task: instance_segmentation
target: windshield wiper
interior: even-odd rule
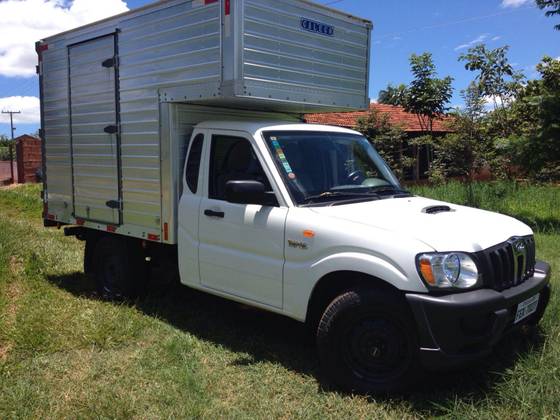
[[[371,187],[370,190],[371,191],[378,194],[381,193],[390,192],[399,197],[412,196],[412,195],[409,191],[393,186],[380,186],[376,187]]]
[[[323,199],[338,198],[338,197],[345,198],[355,198],[366,197],[370,199],[379,199],[377,193],[373,192],[362,192],[340,191],[327,191],[322,193],[305,197],[302,202],[303,204],[307,204],[323,200]]]

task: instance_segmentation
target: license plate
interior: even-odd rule
[[[535,312],[536,312],[539,300],[539,294],[533,296],[518,304],[517,310],[515,318],[514,323],[517,323],[529,316]]]

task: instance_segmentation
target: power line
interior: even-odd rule
[[[438,24],[430,25],[422,27],[415,28],[397,33],[393,33],[381,35],[376,37],[377,39],[381,39],[394,36],[402,35],[419,31],[423,30],[436,29],[449,26],[453,26],[459,24],[480,20],[486,19],[499,16],[511,14],[517,12],[534,8],[534,6],[528,6],[530,7],[519,8],[514,10],[508,11],[498,12],[490,14],[470,17]]]
[[[533,5],[517,8],[513,10],[503,11],[485,15],[474,16],[460,19],[453,21],[445,22],[438,24],[424,26],[403,31],[394,33],[382,34],[374,38],[379,39],[383,39],[396,36],[417,32],[423,30],[436,29],[449,26],[453,26],[459,24],[501,16],[516,13],[518,12],[537,8]],[[346,0],[333,0],[322,4],[329,6]]]

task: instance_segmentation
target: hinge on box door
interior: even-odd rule
[[[102,66],[106,68],[110,68],[116,66],[117,62],[117,58],[116,57],[112,57],[108,59],[107,59],[102,62]]]
[[[122,204],[120,200],[110,200],[106,202],[106,206],[110,208],[115,209],[122,210]]]
[[[104,128],[104,132],[108,134],[116,134],[118,131],[118,126],[116,125],[109,125]]]

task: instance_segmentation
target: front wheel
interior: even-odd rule
[[[362,393],[385,393],[403,390],[409,386],[416,377],[419,369],[418,356],[418,339],[409,309],[398,294],[384,291],[368,290],[351,290],[335,298],[323,313],[317,332],[317,341],[319,356],[323,371],[333,383],[347,390]]]

